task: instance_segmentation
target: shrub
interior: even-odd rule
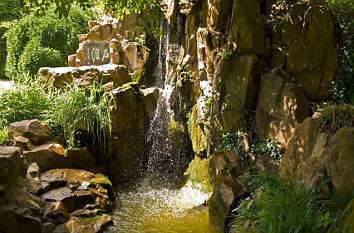
[[[19,18],[21,14],[20,13],[20,12],[24,5],[24,0],[0,0],[0,21],[11,21],[11,20]]]
[[[46,93],[43,85],[38,82],[28,77],[26,77],[22,80],[22,84],[16,83],[14,89],[5,91],[0,95],[0,128],[4,127],[13,122],[19,121],[27,119],[35,119],[44,120],[44,114],[47,110],[51,108],[51,102],[50,98]]]
[[[36,74],[40,67],[45,67],[66,66],[66,58],[57,50],[52,48],[46,47],[42,47],[38,39],[35,38],[29,42],[24,49],[24,50],[19,59],[18,65],[18,69],[19,73],[24,74],[28,73],[31,76]]]
[[[8,30],[8,26],[0,23],[0,78],[5,78],[5,70],[6,54],[6,38],[4,34]]]
[[[92,10],[88,10],[84,11],[77,7],[73,7],[69,15],[68,19],[60,19],[50,11],[46,16],[42,17],[28,16],[18,21],[7,33],[7,51],[6,74],[10,79],[15,79],[18,71],[23,75],[28,72],[32,75],[36,73],[39,67],[48,66],[66,66],[67,56],[74,53],[78,47],[79,43],[77,36],[78,33],[83,33],[88,31],[88,26],[87,21],[96,17]],[[31,49],[35,50],[31,55]]]

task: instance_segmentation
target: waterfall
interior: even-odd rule
[[[147,167],[148,173],[154,173],[156,172],[165,175],[175,175],[180,172],[181,155],[181,146],[183,138],[178,138],[173,132],[171,123],[175,125],[179,107],[179,96],[178,91],[176,88],[178,55],[180,51],[180,35],[182,35],[181,17],[177,17],[176,23],[173,25],[168,24],[167,20],[164,20],[161,24],[160,30],[162,33],[159,40],[158,65],[155,72],[156,78],[155,87],[159,88],[159,96],[155,113],[151,121],[147,135],[147,144],[151,145]]]

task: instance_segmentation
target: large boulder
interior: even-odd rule
[[[53,139],[54,135],[49,127],[38,120],[36,119],[32,119],[34,120],[24,120],[19,122],[11,123],[9,127],[9,131],[11,136],[14,138],[18,136],[21,136],[30,139],[33,144],[36,145],[41,145],[41,144],[50,140]]]
[[[129,83],[111,92],[115,100],[116,106],[112,106],[111,114],[112,126],[111,135],[109,141],[109,154],[107,164],[107,170],[111,179],[115,184],[132,180],[137,178],[141,175],[141,171],[143,163],[144,141],[144,111],[143,100],[140,94],[139,88],[136,83]]]
[[[339,129],[329,140],[328,145],[327,154],[325,160],[325,165],[329,175],[332,179],[332,183],[335,189],[343,192],[350,193],[354,190],[354,158],[353,160],[354,152],[354,143],[353,145],[354,137],[354,127],[348,127]]]
[[[258,102],[256,111],[256,115],[258,134],[260,137],[265,136],[270,138],[273,140],[278,140],[285,149],[294,132],[297,125],[301,123],[305,118],[310,116],[310,109],[308,101],[300,88],[293,83],[287,82],[281,75],[280,70],[276,69],[269,73],[262,76],[261,81]]]
[[[329,97],[329,90],[332,81],[335,77],[339,66],[339,60],[336,45],[334,25],[331,13],[327,8],[316,3],[302,2],[295,4],[290,10],[289,15],[291,19],[281,24],[274,25],[273,30],[273,36],[272,67],[283,67],[293,76],[309,98],[314,99],[321,99]]]
[[[60,230],[61,228],[55,230],[54,233],[60,233],[64,232],[73,233],[96,233],[103,232],[104,229],[113,224],[113,218],[106,214],[102,214],[104,215],[99,215],[92,217],[87,218],[89,217],[84,218],[80,217],[72,217],[65,225],[66,230],[65,228],[63,232],[63,230]]]
[[[255,106],[257,98],[258,81],[257,68],[257,56],[253,55],[247,55],[237,56],[234,54],[228,59],[221,59],[215,72],[215,80],[213,88],[217,94],[215,94],[212,109],[212,116],[218,116],[219,126],[226,131],[231,132],[239,129],[245,116],[245,110]]]
[[[203,24],[207,26],[209,28],[215,31],[219,31],[226,34],[227,31],[229,27],[229,23],[231,18],[231,13],[233,0],[209,0],[203,2],[202,13],[202,20]]]
[[[241,51],[248,51],[253,52],[257,54],[264,54],[264,27],[260,9],[261,7],[261,1],[257,0],[234,0],[232,8],[232,16],[228,36],[228,42],[232,44],[234,49]]]
[[[248,179],[246,178],[249,174],[248,167],[241,162],[240,157],[233,149],[229,149],[225,151],[215,151],[212,157],[211,163],[211,167],[213,176],[214,186],[213,194],[209,203],[209,209],[210,219],[223,233],[226,226],[226,220],[229,215],[233,209],[237,206],[238,202],[243,194],[248,191],[247,187]]]

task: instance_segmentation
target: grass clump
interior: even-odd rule
[[[319,117],[315,119],[315,122],[318,127],[323,131],[329,133],[334,133],[339,129],[343,127],[353,127],[354,125],[354,106],[352,105],[345,104],[343,105],[332,105],[334,106],[329,105],[323,108],[320,112]]]
[[[0,146],[5,146],[9,144],[10,140],[8,133],[8,128],[5,126],[1,127],[0,125]]]

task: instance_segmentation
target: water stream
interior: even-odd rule
[[[183,155],[183,138],[177,137],[171,131],[171,124],[178,114],[174,103],[179,103],[179,97],[176,88],[176,69],[180,46],[180,37],[182,33],[181,18],[177,18],[175,25],[169,25],[165,20],[160,27],[163,34],[160,39],[159,48],[159,61],[156,70],[156,80],[155,87],[159,88],[160,97],[157,102],[157,107],[148,131],[146,144],[150,146],[146,175],[139,181],[117,187],[116,192],[117,199],[113,215],[115,225],[108,228],[107,233],[184,233],[188,232],[195,233],[218,233],[217,229],[209,222],[208,207],[206,203],[210,194],[203,193],[200,189],[193,187],[188,183],[182,188],[182,175],[186,168],[190,159]]]

